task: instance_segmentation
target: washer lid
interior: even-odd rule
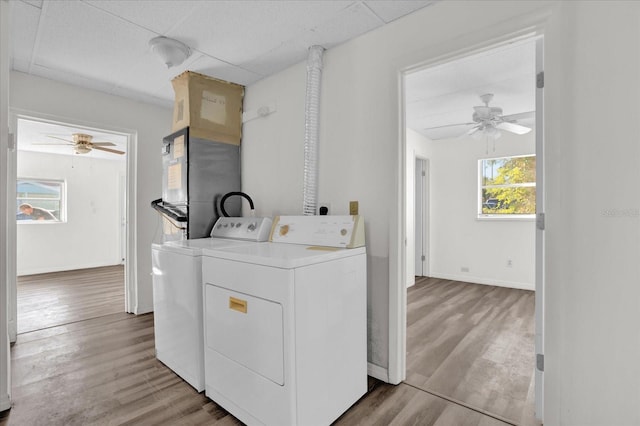
[[[169,241],[162,244],[153,244],[153,248],[157,250],[163,250],[191,256],[201,256],[204,248],[209,248],[213,249],[251,244],[256,244],[253,242],[219,238],[211,238],[205,238],[175,241]]]
[[[367,253],[365,247],[350,249],[282,243],[263,242],[247,245],[216,248],[209,247],[203,249],[203,255],[211,257],[280,268],[289,269],[330,261],[336,259],[359,255]]]

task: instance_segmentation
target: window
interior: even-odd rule
[[[479,217],[521,217],[535,215],[536,207],[536,155],[518,156],[479,160],[480,176],[480,196]]]
[[[27,222],[38,221],[50,221],[61,222],[65,220],[66,214],[64,195],[65,193],[65,182],[62,180],[17,178],[16,220]]]

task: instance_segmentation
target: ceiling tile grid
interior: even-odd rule
[[[390,1],[386,0],[356,1],[338,0],[252,1],[152,0],[140,1],[118,0],[12,0],[12,67],[16,70],[128,97],[138,100],[150,100],[161,105],[171,104],[173,97],[170,81],[174,76],[188,69],[244,85],[248,85],[306,59],[308,46],[316,44],[329,48],[428,5],[432,1]],[[190,46],[193,55],[184,64],[167,70],[149,49],[148,40],[159,35],[175,38]]]

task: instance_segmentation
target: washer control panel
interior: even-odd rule
[[[211,237],[218,238],[223,238],[261,242],[268,240],[272,224],[272,219],[265,217],[220,217],[216,222],[211,233]]]

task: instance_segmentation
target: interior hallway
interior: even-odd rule
[[[13,409],[0,415],[0,425],[149,425],[172,424],[197,425],[232,425],[241,423],[219,406],[192,388],[155,358],[153,324],[153,314],[136,316],[124,313],[122,301],[94,288],[94,300],[88,295],[83,298],[88,305],[117,310],[117,312],[92,318],[80,319],[20,334],[17,343],[11,347],[12,365],[12,393]],[[392,386],[370,378],[370,391],[333,424],[338,425],[468,425],[491,426],[515,424],[450,401],[409,383]],[[70,272],[70,280],[85,283],[79,287],[85,287],[101,274],[94,270],[87,270],[83,279]],[[410,306],[409,319],[417,322]],[[109,287],[108,279],[99,285]],[[56,273],[59,280],[67,273]],[[424,303],[413,301],[416,308]]]

